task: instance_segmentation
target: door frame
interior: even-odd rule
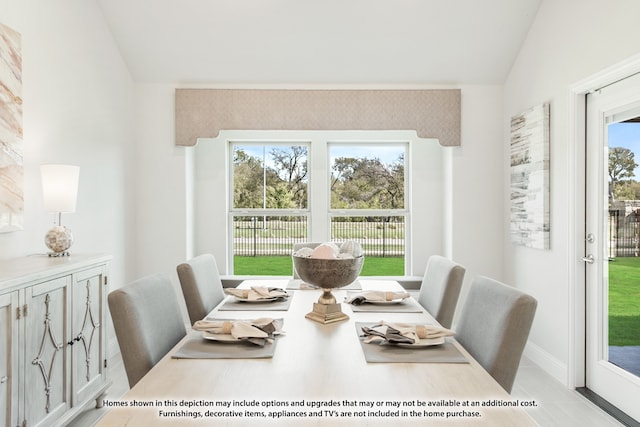
[[[567,386],[575,388],[585,386],[586,358],[586,280],[585,265],[581,258],[585,253],[585,226],[586,214],[585,201],[586,181],[585,156],[586,130],[586,96],[594,91],[640,72],[640,53],[574,84],[569,87],[568,102],[568,129],[569,187],[568,198],[574,202],[568,204],[569,226],[567,232],[570,244],[568,249],[569,302],[569,353],[567,371]]]

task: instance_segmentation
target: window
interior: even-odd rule
[[[231,167],[230,216],[233,227],[233,259],[234,273],[240,275],[288,275],[292,273],[290,256],[293,243],[308,241],[342,241],[353,238],[361,243],[366,255],[363,275],[403,275],[405,270],[405,222],[408,213],[405,207],[406,182],[405,171],[406,143],[346,142],[305,143],[278,141],[230,141]],[[319,155],[315,157],[317,172],[312,177],[309,171],[309,151],[324,153],[324,163]],[[312,237],[309,229],[320,230]],[[310,198],[311,188],[318,197]],[[328,219],[329,227],[323,226],[324,219]]]
[[[308,145],[278,145],[255,143],[232,143],[233,197],[233,210],[252,209],[272,210],[277,209],[306,209],[308,205],[308,173],[307,168]]]
[[[451,210],[471,207],[464,205],[453,205],[449,195],[452,185],[449,166],[454,150],[441,147],[435,139],[418,139],[413,131],[254,131],[226,130],[216,138],[200,138],[196,146],[186,152],[187,188],[186,198],[188,238],[186,246],[193,254],[208,253],[214,254],[222,275],[274,275],[291,277],[292,269],[290,256],[293,243],[309,241],[318,242],[356,238],[368,249],[363,275],[423,276],[429,255],[446,253],[447,234],[453,225],[450,219]],[[385,195],[365,194],[355,171],[352,179],[342,193],[332,192],[332,162],[341,157],[378,159],[390,170],[400,171],[401,163],[395,162],[402,151],[404,167],[403,198],[398,198],[401,192]],[[296,181],[282,174],[276,179],[270,153],[275,149],[290,149],[290,147],[306,147],[306,180],[300,179],[307,197],[293,197],[293,187],[286,187]],[[256,165],[252,184],[243,196],[233,188],[239,178],[234,177],[234,151],[238,147],[255,159],[245,159],[245,163]],[[345,191],[360,187],[350,199]],[[271,259],[265,257],[273,249],[279,253]],[[270,196],[284,193],[286,197],[277,197],[278,204]],[[367,195],[369,204],[359,203]],[[342,197],[342,203],[335,202],[338,196]]]
[[[231,142],[232,157],[231,170],[233,170],[230,190],[231,200],[231,219],[233,226],[233,262],[235,274],[250,275],[291,275],[291,250],[293,243],[307,241],[308,232],[307,219],[309,215],[308,206],[308,144],[244,142]]]
[[[366,256],[362,274],[380,276],[403,276],[405,271],[404,261],[405,249],[405,220],[408,213],[405,209],[406,180],[405,171],[406,144],[332,143],[329,146],[330,170],[330,195],[331,241],[341,241],[352,239],[359,241],[362,246]]]

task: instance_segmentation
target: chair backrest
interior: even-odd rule
[[[108,303],[122,357],[130,386],[132,387],[173,347],[186,335],[184,320],[180,311],[178,299],[171,281],[166,275],[156,274],[139,279],[119,289],[112,291],[108,296]]]
[[[421,285],[418,301],[443,327],[450,328],[452,323],[460,292],[465,272],[465,268],[449,259],[438,255],[433,255],[429,259]]]
[[[524,348],[527,341],[537,306],[536,299],[512,287],[487,277],[479,276],[472,283],[456,326],[456,339],[492,376],[506,391],[510,393],[514,382]]]
[[[191,324],[206,317],[209,312],[225,298],[223,287],[215,259],[212,254],[203,254],[193,258],[190,260],[177,266],[177,272],[181,286]]]

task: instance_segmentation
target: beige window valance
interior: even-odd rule
[[[437,138],[442,146],[460,146],[460,128],[461,98],[459,89],[445,90],[290,90],[218,89],[177,89],[175,94],[176,128],[176,145],[195,146],[198,137],[217,137],[220,130],[416,130],[419,138]]]

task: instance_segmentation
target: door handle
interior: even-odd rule
[[[581,258],[581,262],[582,261],[589,264],[593,264],[595,261],[595,259],[593,255],[591,254],[589,254],[584,257]]]

